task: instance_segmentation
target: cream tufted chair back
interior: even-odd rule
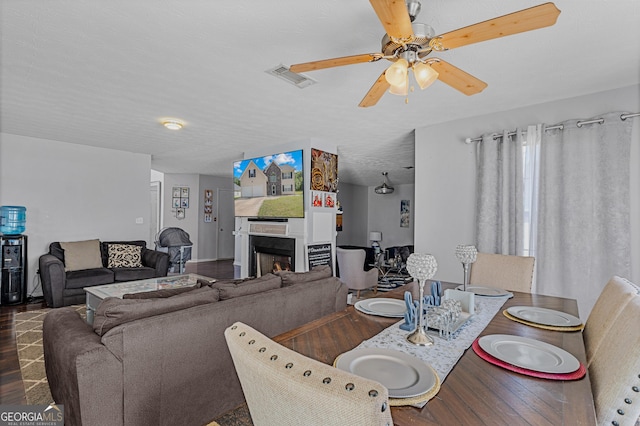
[[[593,356],[588,369],[596,408],[596,415],[599,425],[634,425],[640,416],[640,296],[634,296],[620,312],[604,335],[600,347]]]
[[[377,382],[348,373],[304,356],[277,343],[243,323],[237,322],[225,330],[225,335],[254,425],[259,426],[281,425],[338,426],[351,425],[374,426],[393,426],[388,399],[388,390]]]
[[[609,281],[602,291],[588,317],[583,331],[583,335],[587,360],[587,367],[591,362],[591,360],[601,345],[603,339],[617,317],[630,300],[638,295],[639,291],[638,287],[629,281],[618,276],[613,276]]]
[[[476,285],[493,287],[508,290],[530,293],[532,287],[535,257],[530,257],[509,255],[482,253],[477,253],[477,261],[471,265],[469,281],[470,285]]]

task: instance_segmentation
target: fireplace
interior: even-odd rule
[[[296,243],[294,238],[271,237],[251,235],[249,239],[249,276],[254,276],[258,277],[278,270],[295,270],[295,261]]]

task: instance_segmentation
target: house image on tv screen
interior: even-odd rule
[[[303,175],[302,150],[239,161],[234,164],[235,204],[236,216],[287,217],[303,217]]]
[[[252,159],[240,177],[240,192],[241,196],[246,198],[268,196],[291,195],[295,194],[295,168],[287,164],[279,165],[273,162],[264,170],[260,169]]]

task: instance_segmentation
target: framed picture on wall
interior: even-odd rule
[[[401,200],[401,208],[400,227],[410,227],[410,200]]]
[[[180,208],[181,206],[181,199],[178,197],[174,197],[172,200],[172,204],[173,208]]]
[[[181,188],[179,187],[174,187],[172,190],[172,197],[174,198],[178,197],[177,198],[181,197]]]

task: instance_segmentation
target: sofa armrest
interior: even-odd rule
[[[160,277],[167,276],[169,265],[169,255],[166,253],[150,249],[144,248],[142,250],[142,262],[143,266],[154,268],[156,271],[156,277]]]
[[[63,291],[66,286],[66,275],[64,263],[56,257],[50,254],[46,254],[39,257],[39,272],[42,285],[42,289],[45,300],[48,307],[56,308],[64,306],[63,295]]]
[[[52,396],[56,403],[65,405],[65,424],[108,425],[123,425],[122,370],[122,362],[101,343],[101,339],[73,308],[68,307],[54,310],[45,316],[43,323],[43,344],[45,368]]]

